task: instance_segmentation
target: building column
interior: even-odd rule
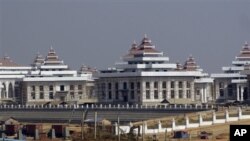
[[[151,100],[154,99],[154,81],[150,81],[150,98]]]
[[[200,92],[200,97],[202,104],[204,101],[204,90],[203,86],[200,90],[201,94]]]
[[[205,84],[204,88],[205,86],[204,91],[204,101],[206,104],[207,100],[207,84]]]
[[[195,100],[194,98],[196,97],[194,97],[195,95],[194,85],[194,81],[191,81],[190,84],[190,89],[191,97],[192,101],[196,101]]]
[[[171,91],[171,85],[170,87],[171,84],[170,83],[172,82],[168,81],[166,82],[167,88],[167,99],[170,99]]]
[[[241,86],[241,97],[240,101],[243,101],[243,96],[244,88],[245,87]]]
[[[140,90],[142,94],[141,97],[142,104],[146,98],[146,82],[142,80],[141,83],[141,90]]]
[[[175,99],[179,99],[179,90],[178,92],[179,88],[178,85],[178,81],[175,81],[174,84],[174,89]]]
[[[183,98],[187,98],[187,92],[186,94],[187,89],[186,85],[187,87],[187,81],[183,81]]]
[[[8,100],[9,96],[9,82],[7,81],[5,82],[6,88],[6,97]]]
[[[239,94],[239,89],[240,91],[239,87],[241,86],[237,85],[236,84],[237,89],[236,96],[237,94],[237,99],[235,100],[240,101]]]
[[[162,81],[158,81],[158,95],[160,100],[164,99],[163,98],[162,89]]]

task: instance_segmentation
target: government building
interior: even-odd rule
[[[222,69],[223,73],[217,73],[211,74],[211,77],[214,78],[214,90],[216,102],[236,101],[234,100],[241,101],[249,100],[250,97],[249,92],[249,88],[247,84],[247,75],[245,74],[248,74],[246,70],[249,70],[250,58],[250,47],[248,43],[246,42],[243,46],[239,54],[235,58],[232,62],[232,66],[226,66],[222,67]]]
[[[192,56],[189,56],[183,66],[179,63],[173,63],[169,62],[169,58],[162,52],[158,51],[146,35],[138,45],[134,42],[126,55],[122,57],[122,62],[115,64],[115,67],[100,71],[99,78],[96,83],[97,93],[99,102],[104,103],[111,103],[115,104],[117,103],[140,104],[159,104],[162,102],[167,101],[171,103],[205,103],[213,101],[212,91],[213,79],[199,67]]]

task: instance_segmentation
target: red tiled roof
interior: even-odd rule
[[[183,68],[186,70],[191,71],[195,70],[199,67],[198,66],[195,61],[193,57],[191,56],[190,56],[185,63]]]
[[[249,57],[250,59],[250,48],[248,43],[246,41],[242,48],[242,50],[241,50],[239,55],[236,57]]]

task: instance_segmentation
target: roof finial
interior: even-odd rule
[[[53,50],[53,46],[51,44],[50,49],[51,50]]]
[[[136,41],[134,39],[133,44],[136,44]]]
[[[245,42],[245,46],[248,46],[248,42],[246,40]]]
[[[145,32],[144,37],[145,38],[147,38],[147,34]]]

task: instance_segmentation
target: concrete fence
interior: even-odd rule
[[[30,105],[29,104],[23,105],[8,105],[2,104],[1,106],[0,104],[0,109],[181,109],[179,110],[185,109],[196,110],[194,109],[201,110],[206,110],[213,109],[216,107],[212,105],[197,105],[199,104],[189,105],[186,104],[180,105],[175,104],[171,105],[141,105],[135,104],[137,105],[132,105],[126,104],[128,105],[124,105],[116,104],[118,105],[106,104],[96,104],[80,105],[76,104],[72,105],[59,105],[61,104],[55,105],[48,104],[44,105],[34,105],[36,104]]]
[[[242,110],[239,106],[237,113],[237,116],[235,117],[230,117],[229,114],[228,110],[225,110],[224,118],[220,119],[217,119],[217,116],[215,112],[212,113],[212,120],[210,121],[204,121],[202,116],[200,113],[198,116],[198,122],[196,123],[190,123],[189,117],[187,115],[185,118],[185,124],[181,125],[177,125],[174,117],[171,122],[171,127],[163,128],[160,120],[158,121],[157,128],[153,129],[149,129],[145,120],[143,123],[144,124],[140,126],[140,133],[144,132],[145,133],[161,133],[166,131],[169,132],[179,130],[183,130],[191,128],[195,128],[203,126],[207,126],[217,124],[221,124],[234,121],[238,121],[244,119],[250,119],[250,115],[244,115],[242,114]],[[130,125],[126,126],[119,126],[119,129],[124,133],[129,133],[130,128],[134,125],[131,122]],[[116,136],[118,133],[118,126],[119,125],[115,124],[116,127],[115,128]],[[138,129],[134,129],[133,133],[138,133]]]

